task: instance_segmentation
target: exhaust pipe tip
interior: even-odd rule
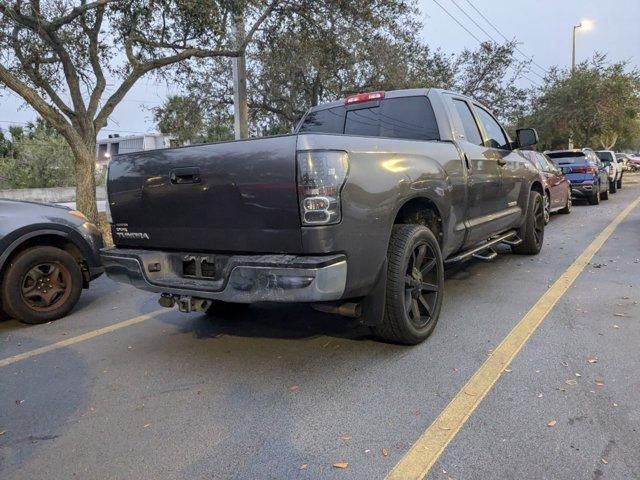
[[[348,302],[350,303],[343,303],[338,305],[329,303],[315,303],[310,306],[314,309],[325,313],[336,314],[351,318],[359,318],[362,313],[362,308],[361,303]]]

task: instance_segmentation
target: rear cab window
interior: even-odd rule
[[[601,152],[596,152],[596,154],[602,162],[606,165],[608,165],[614,161],[614,159],[613,155],[609,152],[603,151],[599,151]]]
[[[437,122],[430,102],[426,96],[387,98],[383,100],[364,103],[360,105],[338,106],[311,112],[306,116],[298,130],[298,133],[324,133],[357,135],[419,140],[440,140]]]

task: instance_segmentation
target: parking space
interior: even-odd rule
[[[158,311],[157,297],[100,277],[84,295],[71,316],[54,323],[30,327],[11,321],[0,323],[0,359],[16,358],[0,368],[0,472],[3,478],[234,478],[384,478],[522,317],[617,215],[640,196],[640,184],[632,183],[598,207],[576,204],[571,215],[554,215],[546,231],[543,253],[533,258],[504,254],[491,263],[470,262],[448,270],[442,316],[434,334],[420,346],[406,347],[379,343],[354,321],[313,311],[304,305],[256,305],[237,317]],[[428,478],[633,478],[639,475],[640,384],[634,368],[640,361],[640,243],[640,210],[638,206],[624,219],[557,304],[430,470]],[[74,343],[19,360],[15,356],[77,337]]]

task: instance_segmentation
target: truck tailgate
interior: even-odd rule
[[[296,253],[301,251],[301,238],[295,167],[296,135],[288,135],[133,153],[116,157],[110,164],[107,188],[113,221],[112,232],[116,246],[211,252]]]

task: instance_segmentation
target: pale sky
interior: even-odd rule
[[[499,41],[503,40],[501,34],[510,39],[516,37],[521,43],[520,50],[542,68],[535,66],[522,82],[522,86],[540,82],[546,68],[552,65],[569,65],[571,60],[571,28],[584,19],[594,22],[590,31],[578,31],[577,42],[577,61],[587,58],[597,51],[608,53],[612,60],[628,59],[633,67],[640,69],[640,0],[417,0],[422,13],[424,26],[422,35],[432,48],[439,48],[448,53],[458,52],[466,47],[474,48],[479,42],[444,12],[443,7],[480,40],[489,40],[487,34]],[[124,135],[156,130],[149,109],[160,104],[168,93],[180,93],[173,87],[155,83],[155,79],[145,79],[139,82],[116,109],[111,118],[109,126],[99,134],[100,139],[115,131]],[[3,93],[0,99],[0,126],[4,131],[12,123],[34,121],[36,114],[17,97]],[[470,6],[474,6],[501,32],[499,33]],[[477,22],[477,26],[458,8],[456,4]]]

